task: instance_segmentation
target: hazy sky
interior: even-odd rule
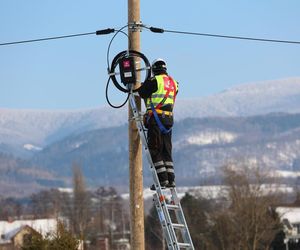
[[[0,108],[49,109],[72,109],[93,108],[106,105],[105,88],[107,78],[106,69],[106,51],[113,34],[105,36],[88,36],[8,46],[0,46]],[[236,85],[244,83],[300,76],[300,45],[258,42],[173,34],[169,33],[156,34],[143,29],[141,36],[141,50],[152,61],[158,57],[164,58],[168,64],[169,73],[180,82],[180,94],[178,98],[197,98],[214,94]],[[300,41],[300,0],[280,0],[264,1],[260,0],[242,1],[213,0],[207,1],[141,0],[141,20],[144,24],[172,30],[176,30],[226,35]],[[30,39],[90,32],[110,27],[118,28],[127,24],[127,1],[115,0],[108,1],[100,0],[79,1],[37,0],[1,0],[0,5],[0,43]],[[111,51],[111,57],[127,47],[127,41],[125,36],[120,35],[114,40]],[[119,104],[125,96],[120,93],[112,91],[112,100]]]

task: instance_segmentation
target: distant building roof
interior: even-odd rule
[[[300,223],[300,207],[278,207],[277,206],[276,211],[280,217],[281,221],[283,221],[285,219],[289,221],[289,223],[293,224],[297,224]]]
[[[57,226],[57,220],[55,219],[38,219],[36,220],[16,220],[12,222],[4,221],[0,221],[0,244],[8,243],[11,239],[22,227],[27,226],[31,227],[33,229],[41,234],[41,235],[46,236],[47,233],[50,233],[56,230]]]

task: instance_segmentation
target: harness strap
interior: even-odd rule
[[[159,114],[163,116],[172,116],[173,114],[173,112],[161,110],[162,109],[155,109],[158,115]],[[152,110],[148,110],[148,114],[152,114],[153,113]]]
[[[158,126],[160,130],[163,134],[167,134],[172,130],[172,126],[170,129],[166,129],[160,120],[156,111],[153,104],[152,103],[150,104],[153,115]]]

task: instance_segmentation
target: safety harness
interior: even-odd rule
[[[171,91],[174,91],[173,100],[173,104],[174,106],[176,95],[176,91],[175,82],[172,77],[168,76],[164,76],[166,77],[163,77],[164,83],[164,85],[166,85],[166,81],[170,82],[171,85],[168,87],[167,91],[164,96],[161,102],[155,107],[154,106],[151,96],[150,97],[150,103],[151,111],[153,112],[149,112],[148,118],[147,121],[148,122],[152,114],[154,114],[153,115],[158,126],[160,130],[163,134],[165,134],[169,133],[172,129],[172,127],[168,129],[166,129],[164,125],[162,123],[159,118],[158,113],[163,114],[167,114],[172,115],[172,112],[167,111],[163,111],[160,109],[164,104],[167,99],[168,98]]]

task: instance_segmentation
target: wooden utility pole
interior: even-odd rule
[[[130,179],[130,202],[131,234],[131,250],[145,250],[144,229],[144,211],[143,188],[142,161],[142,147],[137,127],[134,120],[132,120],[133,115],[131,109],[130,104],[128,113],[129,119],[129,157]],[[136,23],[140,23],[140,0],[128,0],[128,24]],[[140,51],[140,31],[132,29],[131,30],[130,25],[128,30],[129,36],[129,49]],[[141,100],[138,96],[136,99],[136,103],[139,110],[141,109]]]

